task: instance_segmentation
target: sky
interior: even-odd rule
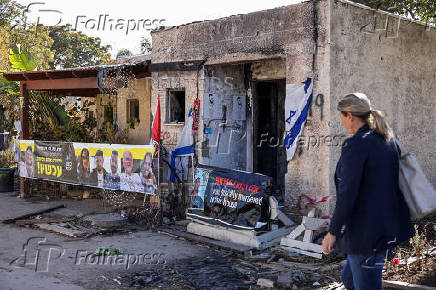
[[[100,37],[103,45],[112,45],[111,53],[114,58],[120,49],[128,49],[134,54],[140,54],[140,40],[144,35],[151,40],[150,31],[161,25],[170,26],[179,25],[196,21],[209,20],[239,14],[243,14],[303,2],[299,0],[263,0],[241,1],[231,0],[209,1],[188,0],[176,1],[163,0],[157,1],[131,0],[117,1],[109,0],[105,1],[99,0],[77,0],[73,1],[57,0],[18,0],[17,2],[29,8],[26,14],[29,22],[36,22],[46,25],[58,25],[71,24],[73,28],[90,36]]]

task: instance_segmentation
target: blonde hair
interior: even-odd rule
[[[362,93],[354,93],[345,95],[339,102],[338,101],[337,110],[343,113],[350,112],[354,116],[359,118],[370,126],[370,128],[374,130],[381,135],[388,141],[391,137],[391,130],[383,112],[372,108],[370,101],[366,95]]]

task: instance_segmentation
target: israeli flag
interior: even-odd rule
[[[289,161],[293,158],[302,130],[307,118],[308,112],[312,97],[313,83],[312,78],[308,78],[302,86],[288,85],[286,87],[285,112],[285,125],[286,135],[284,141],[284,146],[286,147],[287,155],[287,161]]]
[[[173,168],[175,168],[178,174],[182,172],[179,171],[183,171],[184,178],[187,177],[187,162],[183,162],[182,158],[179,157],[192,156],[194,153],[192,125],[193,121],[192,111],[192,107],[189,112],[188,117],[185,121],[185,124],[181,134],[181,137],[176,146],[174,151],[171,152],[170,163]],[[171,170],[170,179],[172,182],[176,181],[175,176]],[[176,158],[179,160],[178,164],[176,164]],[[186,169],[185,167],[183,164],[186,164]]]

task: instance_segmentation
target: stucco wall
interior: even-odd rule
[[[436,186],[436,132],[435,128],[436,112],[436,28],[429,29],[421,25],[390,16],[386,27],[386,15],[334,0],[332,4],[331,29],[331,55],[330,59],[331,69],[331,82],[330,87],[331,101],[330,105],[331,115],[331,125],[330,130],[332,134],[342,131],[336,109],[337,100],[346,93],[359,91],[367,94],[375,108],[386,112],[388,120],[406,148],[416,154],[418,160],[432,184]],[[330,151],[331,169],[332,174],[340,153],[340,147],[335,147]]]
[[[136,124],[134,129],[129,129],[128,136],[128,144],[149,144],[151,137],[151,123],[150,108],[151,78],[141,78],[139,79],[133,79],[128,82],[127,88],[118,89],[118,92],[116,104],[117,118],[118,124],[121,129],[128,128],[129,126],[127,118],[127,99],[138,99],[139,103],[139,116],[140,122]]]

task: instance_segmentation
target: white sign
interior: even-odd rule
[[[233,99],[233,120],[241,121],[245,121],[246,119],[246,97],[244,96],[234,96]]]
[[[221,111],[221,102],[219,97],[218,94],[214,93],[206,93],[204,96],[203,105],[204,109],[203,114],[203,118],[206,119],[220,119],[222,118]]]

